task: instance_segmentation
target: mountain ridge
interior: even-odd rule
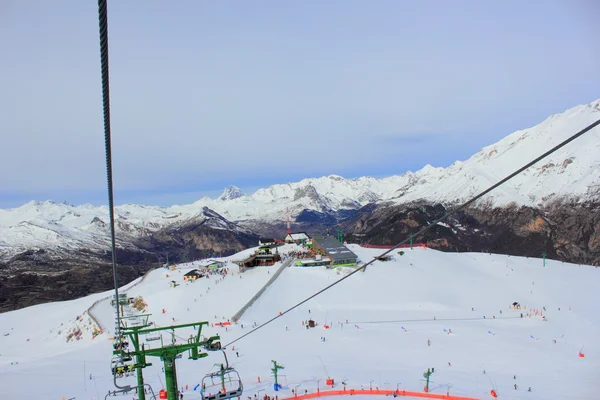
[[[215,199],[205,197],[191,204],[166,207],[127,204],[116,207],[117,235],[120,245],[126,247],[134,239],[189,222],[202,223],[208,213],[213,229],[232,229],[250,233],[243,225],[250,226],[255,222],[274,224],[283,224],[288,215],[294,219],[307,211],[324,214],[346,211],[358,210],[368,204],[399,204],[423,201],[434,203],[450,204],[463,201],[488,187],[545,150],[550,148],[600,117],[600,99],[588,104],[574,107],[562,113],[552,115],[536,126],[514,132],[493,144],[486,146],[466,160],[455,162],[447,168],[435,167],[427,164],[421,169],[379,179],[365,176],[349,180],[334,174],[260,188],[249,196],[233,185],[228,187]],[[600,196],[600,174],[594,174],[594,164],[600,166],[600,129],[595,129],[537,164],[483,199],[480,204],[499,206],[512,204],[540,207],[565,198],[576,201],[598,200]],[[106,205],[97,207],[87,204],[76,206],[66,203],[31,201],[19,207],[0,211],[0,259],[28,248],[46,248],[61,244],[69,249],[79,246],[103,247],[108,245],[108,213]]]

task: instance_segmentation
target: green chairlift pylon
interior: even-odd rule
[[[200,322],[156,328],[148,328],[147,320],[149,315],[137,315],[136,318],[145,318],[145,322],[139,326],[121,326],[121,335],[129,337],[133,350],[122,349],[117,349],[113,351],[114,356],[127,357],[135,357],[135,362],[134,367],[137,374],[137,393],[139,400],[145,400],[144,383],[142,369],[153,364],[146,362],[146,357],[158,357],[164,364],[165,380],[168,400],[178,400],[178,391],[176,367],[176,360],[181,353],[189,352],[189,359],[196,360],[200,358],[208,357],[208,353],[199,351],[202,348],[210,348],[212,343],[219,340],[219,336],[213,336],[204,340],[201,339],[201,334],[202,326],[208,326],[208,321]],[[149,349],[142,343],[140,343],[140,335],[161,331],[169,331],[173,336],[173,342],[169,345],[162,345],[161,347]],[[191,327],[197,328],[197,335],[189,338],[186,343],[176,344],[174,339],[176,329]],[[124,392],[128,392],[132,388],[127,386],[121,387],[114,384]]]
[[[543,264],[544,269],[546,266],[546,256],[547,256],[546,252],[542,252]]]
[[[340,243],[344,243],[344,233],[342,229],[338,228],[336,229],[337,235],[337,239]]]
[[[278,391],[281,387],[282,386],[278,384],[278,372],[280,369],[284,369],[284,367],[280,365],[279,366],[275,360],[272,360],[273,366],[274,367],[270,370],[273,372],[275,384],[274,382],[274,391]]]
[[[427,394],[429,391],[429,384],[430,376],[434,373],[434,369],[432,368],[428,368],[426,372],[423,375],[424,378],[426,378],[426,385],[424,389],[426,390],[424,390]]]

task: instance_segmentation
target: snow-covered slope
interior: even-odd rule
[[[97,207],[90,205],[75,206],[65,203],[31,201],[23,206],[12,209],[0,209],[0,259],[7,258],[22,251],[41,248],[67,251],[85,248],[107,250],[110,246],[109,216],[106,206]],[[202,206],[187,209],[182,212],[175,207],[171,209],[158,207],[137,205],[123,205],[115,208],[116,232],[119,247],[126,248],[134,247],[131,242],[137,238],[144,237],[159,229],[193,223],[203,223],[213,229],[246,230],[228,221],[213,211]]]
[[[535,127],[515,132],[496,143],[484,148],[464,162],[458,161],[446,169],[427,167],[414,174],[418,178],[404,187],[398,189],[393,197],[395,202],[403,202],[420,199],[441,202],[462,201],[490,186],[533,159],[600,118],[600,99],[591,104],[575,107],[561,114],[553,115]],[[577,200],[588,199],[599,199],[600,192],[600,128],[596,128],[541,161],[501,187],[488,196],[492,204],[501,205],[511,202],[519,204],[538,206],[557,198],[566,197]]]
[[[600,354],[600,316],[595,299],[600,288],[599,269],[550,261],[544,269],[541,260],[474,253],[455,254],[417,248],[390,262],[378,262],[228,348],[229,362],[238,370],[245,384],[243,399],[256,393],[274,395],[271,359],[285,366],[280,377],[280,398],[291,397],[291,388],[311,393],[325,388],[325,377],[334,378],[338,389],[344,380],[348,389],[365,387],[421,391],[424,385],[422,374],[427,368],[434,367],[430,391],[487,399],[493,387],[502,399],[596,399]],[[0,315],[0,384],[6,399],[74,398],[99,400],[113,387],[110,367],[113,314],[104,293],[69,302],[46,304]],[[175,271],[155,270],[127,290],[128,296],[144,296],[152,321],[161,326],[199,321],[219,322],[232,316],[271,276],[278,266],[258,268],[239,275],[235,266],[228,265],[232,274],[220,280],[214,277],[187,284],[181,278],[193,265]],[[224,345],[248,332],[252,324],[264,322],[337,279],[348,271],[293,267],[286,270],[240,320],[240,324],[227,328],[207,328],[205,334],[220,333]],[[178,379],[187,399],[200,399],[193,389],[224,358],[213,353],[200,361],[178,360]],[[144,370],[145,380],[157,391],[163,386],[160,360],[150,359],[154,365]],[[87,309],[105,328],[105,333],[92,340],[92,325]],[[362,260],[369,260],[379,252],[350,245]],[[313,318],[318,327],[307,330],[301,322]],[[67,341],[68,334],[81,329],[81,339]],[[514,301],[522,303],[522,311],[509,308]],[[190,332],[183,330],[176,340],[185,340]],[[135,384],[134,377],[121,380],[120,384]],[[174,288],[169,284],[173,279],[181,285]],[[577,356],[583,346],[584,359]],[[242,253],[229,259],[243,258]]]

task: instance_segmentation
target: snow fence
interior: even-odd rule
[[[234,323],[237,323],[242,316],[265,291],[279,276],[285,268],[289,267],[296,259],[295,257],[291,257],[284,261],[277,271],[273,275],[268,281],[248,302],[231,318]]]
[[[397,397],[408,397],[425,398],[436,399],[459,400],[477,400],[476,398],[457,396],[446,394],[440,394],[424,392],[414,392],[403,390],[369,390],[371,389],[363,390],[347,389],[349,390],[341,390],[319,391],[315,393],[300,395],[294,397],[284,398],[281,400],[304,400],[321,397],[328,396],[355,395],[377,395],[394,396],[394,392]]]

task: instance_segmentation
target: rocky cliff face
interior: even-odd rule
[[[71,300],[93,293],[113,289],[111,253],[106,251],[80,249],[67,251],[39,249],[26,251],[18,254],[0,265],[0,312],[7,311],[51,301]],[[150,269],[158,267],[165,263],[167,253],[170,262],[179,262],[214,256],[226,256],[256,244],[259,237],[246,229],[213,229],[208,220],[204,219],[198,222],[190,221],[189,223],[155,232],[139,239],[130,248],[117,248],[118,280],[123,285],[141,276]]]
[[[480,251],[523,256],[540,257],[545,252],[548,258],[570,262],[592,265],[600,265],[600,203],[561,203],[555,202],[542,209],[520,206],[470,208],[458,213],[444,222],[439,224],[420,237],[414,237],[415,242],[425,242],[429,247],[445,251]],[[368,206],[360,210],[356,216],[347,220],[343,224],[350,240],[357,242],[380,244],[397,244],[441,216],[446,212],[446,208],[440,204],[414,203],[402,206],[390,205]]]

